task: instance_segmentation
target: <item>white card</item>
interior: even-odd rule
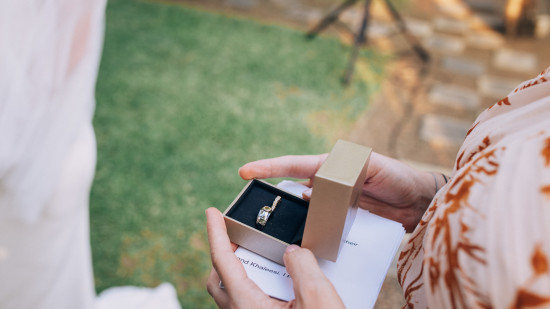
[[[347,308],[372,308],[376,301],[387,272],[398,249],[405,232],[401,224],[375,215],[359,208],[346,242],[340,252],[337,262],[318,259],[320,267],[335,287]],[[294,299],[292,281],[284,267],[241,247],[235,252],[241,261],[250,279],[254,281],[265,293],[279,299],[287,301]],[[283,181],[278,186],[284,190],[300,196],[307,187],[291,181]]]

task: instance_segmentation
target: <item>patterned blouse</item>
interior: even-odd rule
[[[457,157],[451,181],[438,192],[399,257],[398,278],[403,288],[408,308],[550,308],[550,67],[535,78],[521,84],[505,98],[481,113],[469,131]]]

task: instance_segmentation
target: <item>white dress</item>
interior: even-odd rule
[[[0,5],[0,122],[0,308],[5,309],[65,309],[157,308],[180,309],[173,285],[165,283],[154,289],[133,287],[110,288],[96,298],[94,289],[89,236],[89,195],[96,163],[96,148],[92,120],[95,103],[94,92],[103,40],[105,0],[1,0]]]
[[[88,209],[88,198],[95,165],[95,142],[91,124],[83,125],[64,165],[61,169],[61,178],[50,199],[35,222],[27,223],[8,218],[0,218],[0,281],[0,308],[92,308],[95,295],[93,279],[89,238]]]
[[[86,1],[68,0],[5,0],[0,2],[0,127],[0,308],[92,308],[95,299],[89,237],[88,200],[95,167],[96,151],[92,122],[95,85],[102,46],[105,0]]]

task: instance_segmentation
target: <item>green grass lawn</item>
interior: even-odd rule
[[[322,37],[312,41],[305,41],[301,32],[281,27],[199,11],[174,5],[136,1],[112,0],[108,4],[105,44],[97,88],[97,108],[94,122],[98,141],[98,166],[91,197],[91,237],[97,291],[120,285],[156,286],[165,280],[175,285],[184,308],[210,308],[214,306],[205,289],[205,282],[210,266],[205,228],[204,210],[211,205],[223,210],[246,183],[238,177],[237,169],[247,161],[286,154],[305,154],[325,152],[330,149],[336,132],[345,132],[367,106],[368,97],[379,84],[368,84],[358,79],[347,89],[341,86],[340,79],[350,50],[333,38]],[[379,70],[383,58],[367,51],[363,56]]]

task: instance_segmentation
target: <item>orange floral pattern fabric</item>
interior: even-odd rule
[[[458,153],[451,181],[439,191],[399,257],[398,276],[409,308],[550,308],[550,67],[537,77],[521,84],[505,98],[483,112],[474,123]]]

